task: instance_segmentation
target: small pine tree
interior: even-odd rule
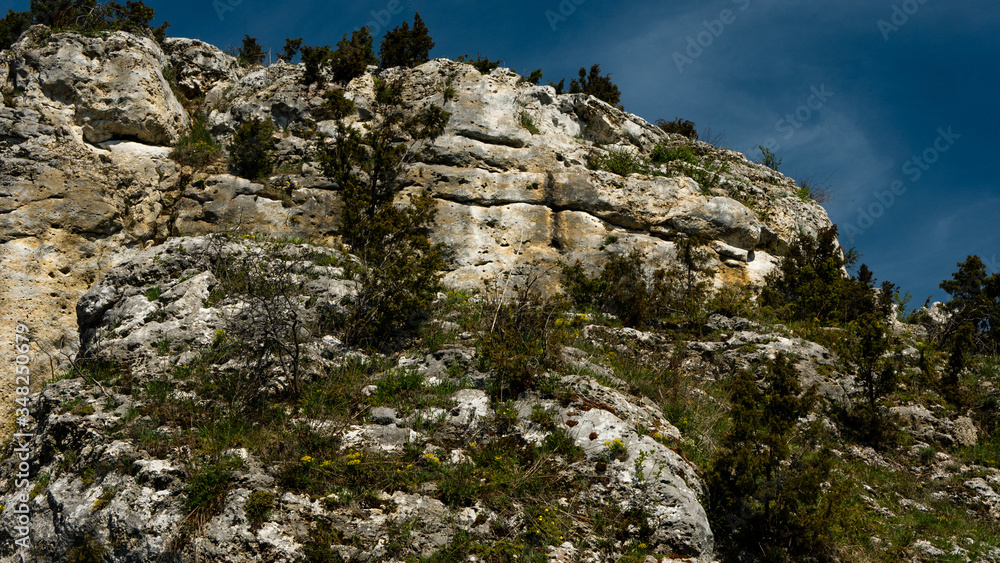
[[[851,281],[843,273],[844,268],[855,263],[857,254],[852,251],[844,254],[837,241],[837,226],[820,229],[816,236],[802,235],[790,244],[779,268],[768,275],[760,299],[761,304],[773,308],[781,319],[809,321],[816,320],[826,325],[846,323],[875,308],[873,282],[870,272],[863,264],[859,271],[859,279]]]
[[[256,180],[270,173],[274,166],[273,152],[277,143],[273,136],[275,129],[270,119],[262,120],[255,117],[239,126],[234,133],[229,151],[231,167],[236,174],[247,179]]]
[[[973,336],[975,332],[973,324],[967,323],[956,330],[950,341],[951,351],[949,355],[947,368],[941,382],[942,394],[954,403],[961,403],[959,385],[961,374],[969,365],[969,361],[975,346]]]
[[[945,305],[951,316],[944,330],[943,339],[951,343],[968,324],[971,328],[971,343],[974,350],[986,353],[995,353],[1000,344],[1000,274],[988,274],[986,266],[978,256],[972,255],[958,265],[959,269],[952,275],[952,279],[941,282],[940,287],[953,298]]]
[[[9,48],[12,44],[18,40],[23,33],[30,27],[32,22],[30,12],[16,12],[12,10],[8,10],[7,14],[0,22],[0,50]]]
[[[821,430],[817,425],[799,429],[798,421],[809,413],[815,398],[812,392],[802,393],[795,368],[782,354],[769,364],[762,390],[748,372],[737,373],[732,389],[732,421],[712,461],[706,476],[709,499],[708,512],[721,551],[736,561],[803,561],[805,556],[821,557],[829,544],[829,511],[824,508],[832,499],[823,493],[823,485],[832,470],[832,455],[822,444]]]
[[[382,68],[387,68],[399,66],[407,66],[408,57],[407,52],[408,39],[410,34],[409,24],[405,21],[395,28],[386,32],[382,40],[380,47],[380,64]]]
[[[362,263],[355,275],[360,288],[346,318],[339,319],[349,343],[383,344],[415,314],[426,308],[435,295],[439,284],[439,271],[443,266],[440,248],[429,241],[427,230],[434,220],[435,202],[429,195],[410,196],[409,207],[394,206],[395,196],[403,187],[399,179],[407,154],[422,140],[435,137],[442,132],[449,115],[438,107],[414,119],[404,119],[400,86],[377,80],[376,84],[375,117],[364,133],[346,124],[345,119],[353,110],[353,104],[336,94],[328,99],[329,110],[337,117],[337,134],[332,143],[327,144],[320,155],[324,173],[338,184],[344,203],[341,234]],[[408,143],[399,141],[407,138],[412,140]]]
[[[476,68],[481,74],[488,74],[493,70],[497,68],[502,64],[502,60],[491,60],[480,54],[474,59],[468,55],[463,55],[457,58],[456,61],[470,64]]]
[[[257,39],[246,34],[238,53],[237,57],[241,65],[246,66],[258,65],[263,63],[265,56],[262,46],[258,44]]]
[[[591,95],[612,105],[618,105],[620,101],[620,93],[619,88],[610,80],[610,75],[604,76],[601,75],[601,69],[599,64],[595,64],[590,68],[589,76],[585,68],[579,69],[579,79],[571,80],[570,93],[582,93]]]
[[[303,38],[292,39],[287,37],[282,52],[279,56],[280,59],[286,62],[290,62],[300,50],[303,42]]]
[[[767,147],[759,146],[758,147],[762,155],[761,164],[777,172],[783,160]]]
[[[129,0],[124,5],[114,0],[101,2],[96,0],[31,0],[29,10],[25,12],[8,11],[7,17],[0,21],[0,49],[8,48],[31,24],[43,24],[57,31],[76,31],[87,34],[92,34],[108,31],[126,31],[137,34],[146,34],[158,41],[164,39],[169,22],[165,22],[155,29],[150,27],[150,22],[154,17],[154,10],[139,0]]]
[[[708,295],[708,284],[702,271],[707,258],[698,249],[699,241],[689,239],[679,243],[680,265],[655,270],[650,277],[646,275],[646,259],[643,253],[634,250],[625,255],[610,254],[607,262],[596,280],[587,277],[580,263],[563,268],[562,281],[567,293],[578,306],[590,306],[617,316],[626,326],[643,327],[654,325],[664,319],[687,324],[700,330],[705,312],[704,304]]]
[[[428,29],[424,23],[418,11],[414,17],[414,23],[410,34],[408,51],[409,59],[408,66],[413,67],[424,63],[430,61],[430,52],[436,44],[431,37]]]
[[[430,50],[435,46],[435,42],[430,38],[429,32],[420,15],[415,13],[413,29],[405,21],[394,29],[387,31],[383,38],[380,48],[380,61],[383,68],[397,67],[398,66],[411,68],[428,61]]]
[[[692,140],[698,140],[698,134],[694,122],[677,117],[671,122],[662,119],[656,120],[656,125],[665,132],[669,133],[680,134]]]
[[[342,40],[337,45],[337,49],[330,54],[329,63],[334,80],[341,82],[347,82],[359,76],[363,75],[369,65],[374,65],[378,63],[373,51],[373,38],[368,27],[363,27],[352,33],[350,40],[344,35]]]
[[[887,353],[893,348],[894,342],[885,323],[885,316],[875,312],[868,312],[848,325],[847,338],[844,344],[846,358],[855,365],[858,377],[864,389],[863,405],[854,409],[861,415],[857,419],[860,424],[862,438],[873,444],[881,444],[889,438],[886,418],[878,402],[883,397],[895,390],[896,384],[896,361],[891,357],[887,357]]]
[[[329,46],[305,46],[301,48],[301,61],[304,66],[303,83],[307,85],[315,83],[323,84],[323,67],[327,64],[331,54],[331,50]]]

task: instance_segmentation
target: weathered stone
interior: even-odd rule
[[[394,409],[385,407],[373,407],[370,412],[370,419],[375,424],[384,426],[394,424],[397,419],[396,411]]]
[[[216,47],[196,39],[178,38],[171,37],[164,40],[163,46],[176,77],[177,85],[181,92],[191,100],[204,95],[220,84],[232,83],[238,81],[243,73],[235,57],[224,52]]]
[[[28,106],[40,108],[53,123],[67,123],[80,128],[84,140],[94,143],[115,139],[136,139],[151,144],[166,145],[175,143],[189,125],[188,116],[175,97],[161,71],[167,64],[166,57],[154,40],[116,31],[103,37],[86,37],[73,33],[60,33],[43,40],[35,32],[26,34],[13,48],[17,65],[14,70]]]

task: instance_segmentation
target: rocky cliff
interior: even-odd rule
[[[32,548],[38,557],[54,560],[368,561],[461,556],[494,562],[541,555],[551,561],[712,561],[717,556],[696,456],[713,448],[712,435],[728,407],[712,389],[728,375],[788,354],[803,385],[814,388],[832,413],[862,393],[857,379],[829,347],[805,340],[784,327],[716,315],[691,341],[599,323],[581,314],[561,313],[555,323],[566,337],[546,353],[556,358],[539,387],[515,397],[490,397],[492,369],[484,360],[483,319],[495,318],[504,302],[484,290],[484,281],[539,279],[544,294],[557,294],[559,265],[578,263],[595,273],[612,256],[641,250],[652,269],[677,264],[680,244],[694,244],[706,258],[699,266],[716,288],[760,285],[795,237],[830,227],[828,216],[791,180],[732,151],[676,136],[595,98],[530,84],[506,68],[483,74],[470,65],[439,58],[412,69],[371,69],[346,85],[303,86],[301,64],[243,68],[230,56],[200,41],[172,37],[161,44],[121,32],[88,38],[34,27],[0,57],[0,301],[7,343],[17,322],[29,327],[32,350],[30,498]],[[351,123],[362,128],[371,121],[375,79],[399,79],[408,112],[438,104],[451,114],[444,131],[408,164],[401,198],[428,192],[438,210],[431,237],[446,247],[445,285],[419,335],[388,356],[349,347],[323,326],[358,294],[347,249],[337,246],[343,202],[337,186],[320,172],[318,149],[336,130],[324,111],[324,94],[339,88],[359,108]],[[220,163],[194,170],[168,157],[197,115],[225,147],[240,124],[257,117],[276,123],[278,172],[259,183],[231,176]],[[978,433],[972,419],[899,403],[896,414],[909,420],[913,456],[934,444],[972,446]],[[995,512],[998,470],[956,465],[941,451],[925,470],[969,482],[946,502]],[[247,355],[263,332],[242,333],[248,324],[264,330],[290,319],[294,322],[294,371],[277,347],[253,369]],[[625,176],[593,165],[611,153],[646,160],[655,147],[686,150],[684,164],[668,161]],[[276,284],[283,301],[265,301],[271,321],[255,319],[247,280],[233,285],[232,272],[254,272]],[[0,560],[13,561],[16,513],[4,510]],[[18,507],[14,457],[2,462],[4,506]],[[892,467],[873,450],[852,446],[837,454],[851,463]],[[233,411],[241,396],[258,390],[274,402],[264,411]],[[15,381],[3,378],[3,396],[14,397]],[[0,411],[7,419],[18,405],[4,400]],[[15,357],[5,345],[0,361],[13,366]],[[261,373],[252,384],[233,374]],[[916,349],[905,360],[916,370]]]
[[[163,45],[120,32],[98,37],[51,33],[39,25],[0,57],[0,76],[6,77],[0,120],[2,161],[0,173],[0,227],[4,288],[0,306],[35,326],[37,341],[61,367],[78,346],[73,304],[107,269],[148,246],[174,236],[233,230],[327,242],[337,238],[340,201],[335,185],[320,174],[314,158],[323,133],[333,134],[333,122],[321,119],[323,89],[301,85],[302,65],[240,68],[231,56],[197,40],[170,38]],[[794,182],[734,152],[668,135],[641,119],[583,94],[557,96],[551,87],[530,85],[505,68],[484,76],[468,64],[437,59],[412,70],[388,69],[379,75],[404,79],[406,101],[414,108],[437,103],[453,114],[443,135],[408,169],[411,190],[428,189],[438,202],[438,220],[432,237],[449,248],[445,282],[453,288],[474,289],[503,272],[551,274],[553,264],[580,261],[596,269],[612,253],[641,249],[657,264],[676,262],[676,240],[697,236],[713,258],[704,266],[713,271],[718,284],[759,283],[772,268],[783,245],[799,232],[813,233],[831,223],[821,206],[799,196]],[[179,94],[197,101],[189,106],[208,113],[208,127],[224,144],[238,124],[254,117],[270,117],[281,130],[278,149],[281,174],[269,179],[269,187],[227,175],[180,167],[167,157],[171,146],[191,120],[162,73],[168,68]],[[700,184],[672,169],[659,176],[622,176],[586,167],[591,158],[616,147],[645,155],[656,143],[691,145],[699,156],[698,171],[712,177]],[[372,72],[347,84],[345,94],[357,103],[359,123],[371,118]],[[535,126],[532,132],[522,125],[525,117]]]

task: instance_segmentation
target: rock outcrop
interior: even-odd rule
[[[170,66],[176,79],[177,86],[183,95],[190,99],[195,99],[207,95],[216,85],[221,83],[226,85],[234,83],[245,73],[238,64],[236,58],[211,45],[199,40],[183,38],[166,38],[163,43],[163,48],[168,56]]]
[[[8,77],[15,89],[22,91],[26,105],[38,109],[55,125],[71,127],[87,143],[99,143],[111,140],[137,140],[150,144],[173,145],[189,126],[189,118],[174,95],[161,70],[168,65],[166,56],[153,40],[122,32],[111,33],[104,37],[86,37],[73,33],[59,33],[52,35],[42,26],[35,26],[12,47],[13,61]]]

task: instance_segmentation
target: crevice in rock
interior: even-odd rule
[[[456,134],[466,138],[487,144],[492,145],[506,146],[512,148],[524,148],[525,143],[519,139],[507,138],[501,138],[490,135],[485,132],[479,133],[469,130],[458,130]]]

